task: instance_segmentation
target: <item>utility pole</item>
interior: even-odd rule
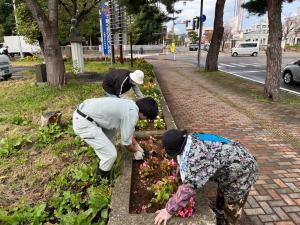
[[[202,23],[203,7],[203,0],[201,0],[200,7],[200,19],[199,17],[200,23],[199,34],[199,38],[198,53],[198,69],[200,69],[201,65],[201,47],[202,33],[203,21]]]
[[[13,0],[14,15],[15,19],[16,27],[18,38],[18,44],[20,52],[20,57],[23,58],[23,54],[21,42],[19,34],[18,23],[17,17],[16,14],[16,7],[15,0]]]

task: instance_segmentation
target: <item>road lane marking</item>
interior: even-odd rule
[[[230,64],[219,63],[219,65],[233,68],[236,66],[228,65]]]
[[[255,70],[251,71],[240,71],[238,72],[245,73],[255,73],[262,72],[266,72],[266,70]]]
[[[232,63],[230,64],[235,66],[242,67],[247,67],[245,66],[240,64]]]
[[[250,78],[237,74],[235,72],[223,70],[221,69],[218,70],[220,71],[231,74],[232,75],[248,80],[258,83],[263,84],[264,86],[265,82],[263,82]],[[298,92],[288,89],[281,87],[280,86],[280,90],[294,94],[298,96],[300,96],[300,92]]]

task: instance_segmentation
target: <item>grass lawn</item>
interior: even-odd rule
[[[77,105],[87,98],[99,97],[105,95],[100,83],[84,83],[72,78],[63,88],[36,85],[34,71],[26,71],[24,79],[0,82],[0,204],[0,224],[26,224],[30,222],[34,224],[41,224],[46,222],[64,224],[105,224],[107,220],[112,187],[106,183],[96,182],[95,176],[98,160],[93,150],[89,147],[79,138],[75,136],[71,125],[72,114]],[[41,114],[50,111],[62,111],[62,126],[54,125],[44,128],[39,127]],[[101,75],[108,71],[111,67],[110,63],[92,61],[85,64],[86,71],[96,72]],[[129,64],[118,64],[112,67],[123,68],[129,68]],[[71,71],[71,62],[66,62],[66,71]],[[113,176],[117,176],[117,165],[114,169]],[[29,64],[33,65],[41,62],[37,60]],[[121,157],[116,161],[119,162]]]

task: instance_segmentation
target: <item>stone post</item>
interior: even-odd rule
[[[73,64],[73,68],[79,73],[83,73],[84,71],[84,67],[83,50],[82,41],[83,43],[84,39],[77,30],[76,28],[77,20],[75,19],[71,19],[70,39],[71,47],[72,60]]]

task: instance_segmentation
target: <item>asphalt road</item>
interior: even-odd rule
[[[245,56],[232,57],[230,53],[226,53],[220,52],[219,56],[219,60],[218,67],[219,65],[219,70],[238,76],[261,83],[265,83],[266,69],[266,57],[265,52],[261,52],[257,57]],[[179,60],[190,62],[197,65],[197,52],[192,52],[185,48],[178,48],[176,56],[175,56],[177,61],[181,61]],[[282,69],[288,63],[295,60],[300,58],[300,54],[291,52],[284,52],[282,59]],[[300,83],[291,85],[285,85],[282,80],[281,88],[286,89],[294,93],[300,95]],[[201,65],[204,67],[207,52],[201,50]],[[164,56],[165,59],[173,60],[173,56],[170,54]],[[160,56],[154,56],[157,58],[162,58],[161,54]]]

